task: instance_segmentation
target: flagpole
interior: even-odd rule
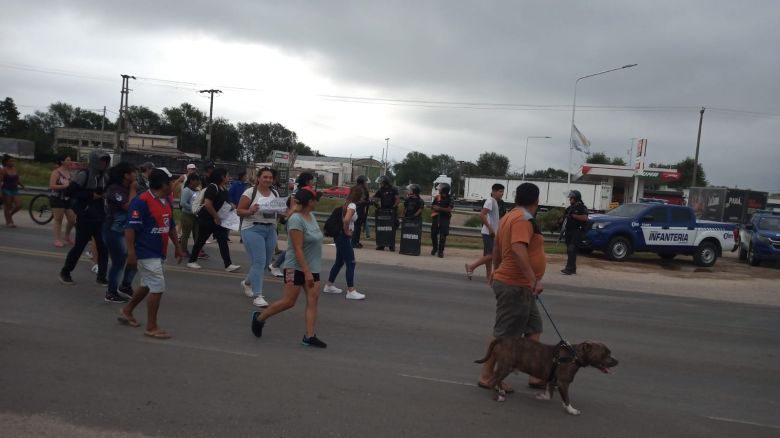
[[[576,105],[577,86],[580,80],[607,73],[623,69],[637,66],[639,64],[629,64],[623,66],[580,77],[575,81],[574,92],[574,97],[572,111],[572,116],[570,130],[570,148],[568,173],[567,184],[567,189],[570,190],[571,186],[571,174],[573,157],[574,141],[574,128]]]

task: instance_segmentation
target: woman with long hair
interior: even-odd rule
[[[19,188],[26,188],[22,182],[15,166],[15,158],[5,155],[2,160],[3,167],[1,176],[2,184],[3,203],[6,226],[10,228],[17,228],[13,221],[12,216],[22,209],[22,201],[20,195]]]
[[[109,169],[109,186],[106,193],[106,218],[103,226],[102,235],[110,257],[111,265],[108,271],[108,286],[104,301],[111,303],[124,303],[133,295],[132,284],[136,271],[133,267],[125,267],[128,253],[125,237],[125,230],[128,220],[128,210],[130,202],[135,198],[138,187],[136,169],[133,164],[124,161]],[[124,269],[124,274],[120,285],[119,278]]]
[[[286,210],[282,199],[282,208],[274,204],[274,200],[279,197],[273,186],[274,178],[272,170],[266,167],[258,172],[255,186],[245,190],[238,201],[237,212],[238,216],[242,218],[240,234],[251,261],[251,266],[247,278],[241,282],[245,294],[249,297],[254,298],[253,304],[258,307],[267,307],[268,304],[263,295],[263,277],[266,266],[271,260],[277,240],[276,224],[278,212]]]
[[[197,262],[198,257],[208,238],[213,234],[218,243],[220,254],[227,272],[234,272],[240,269],[240,265],[232,264],[228,243],[228,229],[221,226],[221,220],[218,213],[225,204],[229,204],[227,186],[227,171],[223,168],[217,168],[212,172],[208,186],[201,190],[205,190],[203,204],[198,213],[199,236],[189,257],[187,267],[191,269],[199,269],[203,268]]]
[[[55,247],[61,248],[64,247],[63,240],[70,244],[74,243],[70,237],[71,232],[74,226],[76,218],[70,204],[70,198],[67,196],[66,191],[70,184],[71,174],[73,163],[70,156],[64,155],[58,155],[55,159],[57,166],[50,174],[49,187],[51,189],[50,200],[50,205],[52,209],[54,218],[53,223]],[[63,217],[67,218],[67,223],[65,231],[65,238],[62,240],[62,227]]]
[[[313,213],[322,194],[308,186],[304,186],[295,193],[296,204],[294,211],[290,216],[287,223],[289,241],[284,266],[284,288],[283,297],[279,300],[274,302],[262,312],[258,311],[253,312],[251,318],[251,327],[253,334],[257,337],[261,337],[265,323],[271,316],[294,307],[302,287],[306,292],[305,333],[301,342],[303,345],[321,348],[326,348],[326,344],[317,337],[315,331],[319,293],[323,234]]]
[[[361,186],[355,185],[351,190],[343,206],[343,211],[342,216],[343,222],[341,231],[334,239],[336,247],[336,259],[330,271],[327,283],[323,289],[323,292],[328,293],[340,294],[343,290],[338,288],[333,284],[342,267],[346,264],[346,280],[348,289],[345,299],[358,300],[365,299],[365,295],[357,291],[354,285],[354,274],[356,263],[353,245],[352,244],[352,236],[355,231],[355,225],[358,219],[357,204],[363,199],[364,193]]]

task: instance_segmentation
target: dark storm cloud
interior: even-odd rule
[[[653,161],[673,162],[693,154],[699,106],[743,109],[778,114],[780,58],[774,54],[780,35],[775,22],[780,13],[779,2],[688,1],[684,2],[552,2],[358,2],[154,1],[118,2],[62,1],[36,2],[36,6],[7,5],[3,25],[17,26],[38,14],[66,16],[92,24],[103,23],[106,37],[139,33],[170,37],[182,33],[204,33],[223,40],[259,43],[305,58],[316,59],[323,75],[340,84],[368,87],[387,98],[570,105],[576,77],[629,63],[640,63],[639,67],[583,81],[579,86],[577,125],[594,142],[594,149],[622,156],[631,137],[649,137]],[[405,132],[398,143],[435,153],[443,143],[466,159],[474,159],[479,151],[494,149],[511,156],[513,168],[522,166],[517,148],[527,135],[553,135],[550,145],[534,151],[536,167],[565,167],[570,112],[567,107],[559,111],[509,111],[396,107],[392,112],[406,124],[420,126],[420,132]],[[780,180],[770,163],[779,161],[780,119],[747,117],[734,114],[706,113],[703,140],[702,161],[713,183],[780,189]],[[587,112],[585,105],[692,107],[686,111],[640,112]],[[757,156],[760,168],[745,169],[731,162],[736,146],[742,155]],[[476,141],[482,142],[478,151],[473,150]]]

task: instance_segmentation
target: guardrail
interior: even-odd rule
[[[470,238],[481,238],[481,227],[450,226],[450,231],[449,235],[454,236]],[[52,190],[47,187],[36,187],[28,186],[25,190],[20,190],[20,194],[33,196],[43,194],[48,194]],[[315,212],[314,214],[318,222],[324,223],[331,214],[323,212]],[[557,241],[558,233],[544,232],[545,241],[552,242]],[[430,233],[431,223],[423,222],[423,232]],[[375,228],[375,218],[368,216],[367,221],[370,226]],[[178,198],[174,202],[174,208],[178,208]]]

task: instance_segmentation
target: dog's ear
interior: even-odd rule
[[[580,352],[584,354],[590,352],[592,348],[591,342],[589,341],[584,341],[583,343],[579,344],[579,348]]]

